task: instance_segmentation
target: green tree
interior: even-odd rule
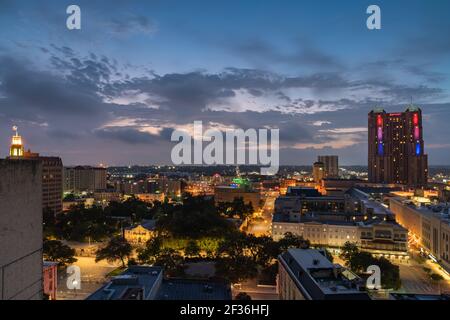
[[[194,257],[199,255],[200,253],[200,248],[195,240],[189,240],[187,244],[185,250],[185,254],[190,257]]]
[[[160,237],[155,237],[147,241],[146,245],[144,248],[140,248],[137,250],[138,256],[138,260],[142,263],[152,264],[155,262],[156,258],[160,253],[162,248],[163,239]]]
[[[56,240],[49,240],[45,239],[43,243],[43,253],[44,259],[51,261],[58,262],[59,266],[64,266],[75,262],[78,260],[74,257],[75,255],[75,250],[64,244],[60,241]]]
[[[97,262],[102,260],[106,260],[110,262],[114,262],[115,261],[120,260],[123,268],[126,268],[125,259],[131,255],[132,251],[132,247],[126,240],[121,237],[115,237],[110,240],[106,246],[98,250],[97,252],[95,261]]]
[[[347,241],[341,249],[341,251],[340,258],[344,260],[345,261],[349,261],[355,254],[359,253],[359,250],[356,244],[354,243],[348,242]]]
[[[381,271],[381,284],[384,289],[393,289],[398,290],[401,286],[400,271],[398,266],[394,265],[388,260],[382,257],[378,258],[373,257],[369,252],[361,252],[355,244],[348,242],[342,247],[342,252],[340,256],[345,262],[347,267],[354,272],[360,275],[364,275],[367,269],[371,265],[377,265]]]
[[[255,261],[251,257],[243,256],[239,256],[235,258],[224,257],[217,259],[215,266],[216,270],[216,275],[224,278],[228,280],[233,283],[239,283],[247,279],[251,279],[256,277],[258,273],[257,265]]]
[[[278,240],[278,244],[280,252],[281,253],[289,249],[290,248],[301,248],[306,249],[310,247],[310,243],[309,241],[304,239],[302,236],[298,236],[293,234],[289,232],[287,232],[282,239]]]
[[[184,261],[183,257],[179,253],[179,252],[175,250],[170,248],[166,248],[161,251],[157,257],[154,265],[163,267],[165,274],[171,277],[175,277],[184,275],[185,266],[184,265]]]

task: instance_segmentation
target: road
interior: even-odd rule
[[[249,224],[248,228],[247,233],[257,236],[271,235],[272,216],[274,211],[274,206],[275,200],[278,195],[278,192],[268,192],[267,195],[266,200],[263,207],[261,211],[261,216],[257,218],[252,219]]]
[[[119,266],[118,264],[111,264],[105,261],[95,262],[95,257],[75,257],[79,260],[73,264],[80,267],[81,275],[81,290],[71,290],[67,288],[67,278],[66,269],[58,269],[58,279],[57,300],[83,300],[92,293],[102,286],[106,281],[105,276]]]
[[[402,282],[402,288],[397,292],[406,293],[429,294],[438,294],[446,292],[450,292],[450,277],[447,276],[439,271],[435,263],[428,260],[423,264],[419,264],[411,258],[411,265],[400,265],[400,275]],[[433,273],[441,274],[444,278],[441,282],[437,283],[430,280],[429,275],[424,271],[424,267],[431,269]]]

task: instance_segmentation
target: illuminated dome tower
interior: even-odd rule
[[[15,135],[12,138],[12,140],[10,148],[10,157],[23,157],[24,155],[24,148],[22,143],[22,139],[20,135],[18,134],[18,130],[17,126],[14,126],[13,129],[15,131]]]

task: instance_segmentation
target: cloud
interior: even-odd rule
[[[247,60],[261,65],[269,63],[270,64],[281,64],[298,67],[301,66],[312,66],[320,68],[335,69],[342,69],[342,63],[335,57],[325,53],[318,49],[309,39],[302,37],[294,41],[294,48],[289,51],[283,51],[266,41],[259,38],[248,39],[231,45],[232,51]]]
[[[127,77],[127,67],[106,56],[88,53],[82,56],[71,48],[52,45],[44,49],[50,63],[50,69],[38,68],[30,61],[7,55],[0,56],[0,114],[2,119],[17,120],[48,124],[44,127],[32,125],[37,134],[35,141],[40,137],[56,150],[69,154],[75,150],[62,146],[61,141],[70,141],[70,146],[79,145],[78,149],[95,150],[98,145],[107,152],[121,150],[146,156],[153,152],[155,158],[167,154],[171,148],[170,136],[173,129],[188,128],[196,120],[202,120],[205,126],[212,126],[220,128],[280,128],[280,145],[286,154],[296,154],[294,150],[349,150],[358,146],[363,147],[367,140],[366,131],[367,112],[376,106],[391,107],[396,110],[405,108],[398,103],[409,100],[408,95],[413,94],[423,100],[442,99],[443,89],[429,85],[412,85],[370,78],[350,78],[345,74],[338,72],[319,72],[286,76],[282,74],[258,69],[227,68],[219,72],[194,71],[183,73],[171,73],[161,74],[144,72],[133,77]],[[438,103],[425,113],[433,117],[431,110],[447,110]],[[435,137],[435,144],[445,143]]]
[[[151,34],[155,33],[157,29],[156,24],[153,20],[148,17],[143,15],[131,14],[127,14],[122,16],[111,19],[107,24],[107,26],[112,33],[117,35],[124,36],[128,36],[138,34]]]
[[[311,123],[313,126],[317,126],[320,127],[324,125],[331,124],[332,122],[324,120],[319,120],[315,121]]]

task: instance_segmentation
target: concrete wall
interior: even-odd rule
[[[38,160],[0,160],[0,299],[7,300],[17,300],[42,299],[42,180],[42,167]]]

